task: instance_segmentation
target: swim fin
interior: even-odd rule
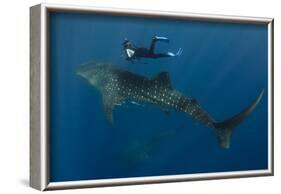
[[[167,52],[166,55],[171,57],[180,56],[181,55],[183,50],[180,48],[177,52],[176,54],[171,52]]]
[[[154,40],[160,41],[169,42],[169,39],[165,37],[156,36],[155,35]]]

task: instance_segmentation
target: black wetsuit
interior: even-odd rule
[[[129,40],[125,40],[123,44],[124,50],[126,54],[127,58],[126,59],[128,60],[144,58],[159,58],[168,57],[172,57],[176,56],[180,54],[181,50],[176,54],[172,53],[173,52],[161,53],[154,53],[156,42],[161,40],[162,41],[168,42],[170,41],[166,38],[161,37],[161,38],[154,37],[149,48],[143,48],[141,47],[139,48],[133,45]]]

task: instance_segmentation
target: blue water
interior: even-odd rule
[[[209,172],[218,172],[248,170],[267,169],[268,142],[267,127],[268,123],[267,52],[267,25],[234,24],[176,20],[150,19],[138,17],[105,16],[91,14],[67,13],[51,13],[50,18],[50,150],[50,182],[147,176],[170,175]],[[264,87],[265,94],[254,112],[238,127],[234,130],[230,149],[222,149],[218,144],[213,131],[196,122],[189,117],[182,113],[176,112],[166,115],[159,107],[148,105],[140,106],[128,104],[114,109],[114,126],[108,123],[102,109],[102,100],[99,92],[75,73],[79,65],[91,61],[110,63],[143,76],[154,76],[162,71],[168,71],[174,88],[186,95],[195,98],[216,120],[221,121],[232,116],[242,110],[252,102]],[[169,37],[171,43],[158,42],[156,50],[176,52],[180,48],[184,49],[182,55],[176,58],[154,59],[146,59],[133,63],[126,61],[122,56],[121,45],[125,37],[131,40],[138,46],[148,47],[154,35]]]

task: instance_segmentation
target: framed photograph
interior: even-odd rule
[[[30,63],[31,78],[30,97],[31,101],[30,144],[30,186],[39,190],[46,190],[169,182],[273,175],[273,18],[264,18],[155,11],[88,7],[45,4],[40,4],[30,8]]]

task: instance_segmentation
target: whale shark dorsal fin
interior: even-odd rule
[[[169,74],[168,72],[160,72],[153,80],[158,83],[162,86],[166,88],[172,89],[172,87]]]

